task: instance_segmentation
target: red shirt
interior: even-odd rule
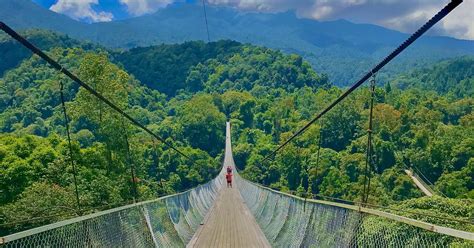
[[[226,174],[226,180],[229,182],[233,181],[232,180],[232,174]]]

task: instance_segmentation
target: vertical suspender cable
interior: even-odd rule
[[[76,166],[74,162],[73,153],[72,143],[71,141],[69,125],[69,118],[68,118],[64,95],[63,90],[64,86],[62,81],[60,80],[59,79],[60,89],[60,95],[62,107],[65,123],[64,123],[66,130],[68,142],[69,154],[69,161],[72,167],[73,171],[73,178],[74,182],[75,190],[76,201],[79,212],[81,212],[81,207],[80,203],[78,187],[77,182],[77,170]]]
[[[370,100],[369,125],[367,132],[368,132],[366,159],[364,180],[363,197],[362,201],[364,204],[367,203],[370,192],[370,183],[373,164],[372,153],[373,153],[372,148],[372,144],[373,122],[373,107],[375,95],[375,75],[372,75],[372,77],[370,81],[370,91],[371,95]]]
[[[158,160],[159,162],[158,152],[158,148],[156,144],[154,139],[152,139],[153,144],[154,158],[153,162],[155,167],[156,167],[155,177],[156,175],[157,179],[157,180],[160,186],[162,186],[161,182],[162,178],[162,176],[159,167]]]
[[[319,131],[318,148],[317,153],[316,168],[315,166],[316,172],[316,178],[318,175],[319,164],[320,158],[320,153],[322,142],[322,124]]]
[[[127,159],[130,169],[130,174],[132,182],[132,190],[134,204],[138,199],[138,194],[136,182],[135,168],[134,165],[130,152],[130,146],[128,136],[128,132],[125,128],[125,126],[123,126],[124,131],[124,135],[126,148],[126,155]],[[124,125],[124,122],[121,123]]]
[[[202,0],[203,10],[204,12],[205,22],[207,34],[208,42],[210,42],[210,37],[208,25],[207,13],[206,9],[206,5],[205,1],[207,0]]]

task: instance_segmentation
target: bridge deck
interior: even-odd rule
[[[188,247],[223,247],[271,247],[265,236],[244,201],[234,182],[234,188],[229,188],[223,187],[212,208],[209,212],[202,226],[197,231],[187,246]],[[230,124],[227,122],[226,131],[226,142],[224,163],[224,167],[231,166],[235,170],[235,166],[232,154],[230,132]]]
[[[220,194],[216,200],[215,204],[208,217],[191,241],[187,247],[271,247],[257,223],[244,202],[239,192],[235,187],[233,188],[223,188]]]
[[[433,192],[421,181],[414,175],[412,171],[405,169],[405,172],[411,179],[420,190],[427,196],[433,196]]]

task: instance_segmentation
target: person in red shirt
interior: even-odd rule
[[[227,187],[231,187],[232,189],[232,173],[227,173],[226,175]]]

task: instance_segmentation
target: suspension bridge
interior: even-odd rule
[[[242,178],[236,170],[232,155],[231,124],[226,122],[226,136],[225,155],[221,171],[213,180],[184,192],[77,217],[13,234],[0,238],[0,247],[185,247],[383,247],[446,247],[453,244],[463,247],[474,247],[474,233],[455,229],[409,218],[371,207],[367,202],[367,197],[370,192],[370,176],[372,151],[371,140],[372,118],[370,117],[363,202],[359,204],[352,204],[301,197],[277,191]],[[417,31],[320,113],[264,158],[262,162],[268,160],[361,85],[371,78],[372,106],[375,83],[374,75],[412,43],[460,4],[461,0],[453,0]],[[132,123],[184,157],[188,158],[184,153],[144,126],[42,51],[36,47],[4,23],[0,21],[0,28],[59,71],[77,83]],[[232,188],[228,188],[224,183],[224,175],[226,166],[233,167],[235,180]],[[133,166],[131,169],[132,183],[136,184]],[[63,103],[65,118],[67,123],[66,107]]]
[[[1,247],[185,247],[352,247],[446,247],[455,240],[471,248],[474,243],[474,233],[457,230],[420,221],[365,207],[340,203],[302,198],[270,189],[243,179],[236,171],[233,189],[226,187],[224,183],[225,167],[230,166],[236,170],[232,155],[230,124],[227,122],[225,156],[221,173],[210,182],[185,192],[148,201],[133,204],[60,222],[3,237]]]

